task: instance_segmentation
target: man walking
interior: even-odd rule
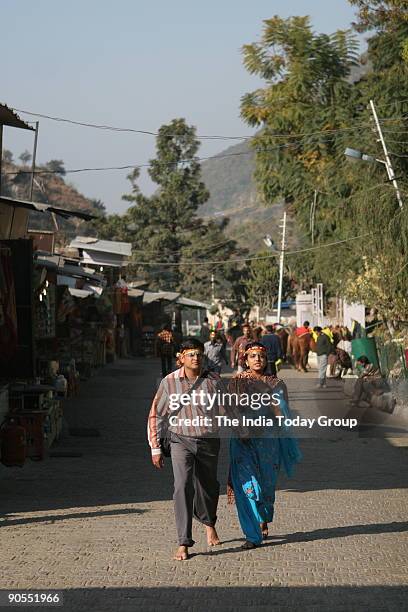
[[[156,356],[159,356],[161,360],[162,377],[164,378],[172,369],[172,361],[175,345],[174,336],[170,326],[168,323],[162,325],[162,329],[157,335],[156,339],[155,348]]]
[[[222,338],[220,334],[213,331],[210,334],[210,340],[204,344],[204,353],[207,359],[207,369],[220,375],[222,367],[222,363],[225,362],[228,366],[228,360],[226,355],[225,346]]]
[[[317,336],[316,345],[317,360],[318,364],[319,379],[319,383],[316,387],[320,389],[326,387],[326,373],[328,362],[328,355],[333,352],[333,347],[328,337],[322,330],[321,326],[317,326],[313,328]]]
[[[272,325],[266,325],[266,331],[267,333],[262,336],[260,342],[267,350],[268,370],[271,375],[276,376],[277,374],[276,362],[282,358],[282,349],[280,340],[278,336],[274,333],[274,329]]]
[[[251,335],[251,330],[249,324],[245,323],[242,327],[243,335],[237,338],[233,345],[231,352],[231,367],[234,369],[238,364],[238,372],[242,372],[243,368],[240,364],[240,360],[245,352],[246,345],[252,340]]]
[[[210,331],[208,319],[206,316],[203,321],[203,323],[200,329],[200,341],[204,344],[209,341],[210,337]]]
[[[148,420],[148,437],[153,465],[159,469],[163,467],[164,461],[160,441],[167,422],[170,436],[171,458],[174,476],[174,507],[179,547],[176,552],[174,558],[180,561],[188,559],[188,549],[195,544],[192,535],[192,522],[193,516],[206,527],[208,546],[214,546],[220,543],[215,527],[219,494],[219,484],[217,478],[217,470],[220,441],[217,435],[214,416],[218,411],[219,405],[211,400],[220,390],[221,379],[218,374],[211,372],[204,372],[202,368],[204,353],[203,343],[196,339],[192,339],[182,343],[179,356],[181,367],[164,378],[161,382],[152,404]],[[195,417],[199,418],[198,424],[192,425],[192,421]],[[179,406],[173,406],[179,397]]]

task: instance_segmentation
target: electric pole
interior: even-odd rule
[[[277,311],[277,323],[280,323],[281,317],[282,296],[283,284],[284,259],[285,244],[286,234],[286,212],[284,212],[283,221],[283,225],[279,226],[282,228],[282,237],[280,255],[279,278],[278,304]]]
[[[395,189],[398,202],[400,208],[403,209],[403,204],[401,195],[392,165],[388,152],[382,131],[381,127],[373,100],[371,98],[370,103],[371,110],[374,118],[377,132],[382,145],[385,157],[385,164],[387,172],[389,179],[392,183]]]

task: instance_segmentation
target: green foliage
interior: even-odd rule
[[[380,254],[393,254],[380,259],[383,272],[396,280],[387,284],[387,290],[397,306],[392,310],[394,318],[408,319],[408,311],[400,311],[405,303],[398,298],[399,293],[408,287],[405,267],[395,277],[395,268],[407,258],[408,217],[405,211],[399,211],[393,187],[387,180],[384,165],[351,164],[345,160],[344,148],[352,147],[381,158],[383,153],[374,133],[371,114],[367,106],[370,99],[375,99],[386,137],[392,143],[393,162],[397,176],[406,176],[407,122],[408,73],[400,53],[407,26],[391,19],[382,21],[380,30],[369,41],[368,62],[372,69],[354,84],[348,76],[357,59],[355,37],[349,32],[337,32],[330,36],[313,33],[307,17],[293,17],[285,20],[275,17],[264,22],[264,29],[260,42],[243,47],[244,63],[248,71],[264,79],[266,86],[242,97],[241,115],[249,125],[260,127],[252,143],[256,153],[256,181],[266,203],[273,204],[279,196],[284,196],[288,210],[304,233],[303,247],[310,247],[310,214],[314,190],[318,191],[313,248],[296,257],[288,256],[292,277],[299,287],[306,288],[316,282],[322,282],[329,293],[344,293],[346,284],[359,283],[360,276]],[[362,291],[366,284],[360,283],[360,299],[370,306],[382,306],[372,302],[375,294]],[[332,247],[319,248],[334,242]]]
[[[51,160],[47,163],[47,167],[51,172],[64,176],[66,172],[65,173],[64,162],[61,160],[53,160],[55,159]]]
[[[124,200],[132,204],[124,216],[112,215],[98,222],[98,235],[106,238],[129,241],[133,244],[134,266],[138,274],[146,278],[151,288],[180,291],[192,298],[207,301],[211,300],[211,272],[215,273],[215,286],[217,298],[223,296],[223,302],[234,301],[234,293],[238,293],[242,301],[245,296],[245,288],[240,284],[241,274],[228,260],[238,252],[235,241],[227,238],[224,232],[229,220],[204,223],[197,213],[199,207],[205,203],[209,194],[201,178],[201,168],[197,158],[199,143],[195,134],[195,128],[188,126],[183,119],[177,119],[161,127],[157,136],[156,158],[150,161],[149,175],[157,185],[157,191],[150,197],[143,196],[138,186],[139,170],[135,169],[128,177],[131,184],[131,193],[123,196]],[[213,265],[211,261],[221,262]]]
[[[271,255],[269,251],[262,251],[257,255],[261,259],[255,259],[250,262],[249,269],[249,275],[246,284],[248,291],[249,300],[263,309],[271,309],[275,307],[277,302],[279,282],[279,269],[278,258],[263,258]]]

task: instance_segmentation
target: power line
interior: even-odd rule
[[[90,122],[86,122],[34,112],[11,107],[14,111],[32,116],[43,118],[54,121],[65,123],[107,131],[136,133],[145,135],[158,136],[158,132],[125,127],[120,127],[102,124],[95,124]],[[202,135],[198,134],[196,137],[200,139],[229,140],[250,140],[257,134],[244,136],[238,135]],[[318,131],[319,132],[296,134],[274,134],[269,136],[279,138],[286,137],[290,138],[302,135],[313,135],[321,133],[336,132],[359,128],[356,128],[352,127]],[[399,119],[385,119],[381,121],[395,121]],[[367,124],[361,124],[360,127],[367,127]]]
[[[192,159],[180,160],[176,162],[172,161],[163,164],[168,166],[187,164],[193,162],[201,162],[211,160],[218,160],[233,157],[237,157],[245,155],[254,155],[258,153],[263,153],[272,152],[298,144],[310,136],[321,134],[327,134],[326,141],[334,140],[334,132],[339,131],[360,129],[359,126],[354,128],[345,128],[337,130],[328,130],[306,134],[302,137],[289,142],[279,144],[271,148],[253,148],[249,150],[222,154],[218,153],[210,156],[202,157],[196,157]],[[152,162],[139,164],[102,167],[88,167],[72,169],[57,169],[53,170],[49,169],[39,169],[34,171],[35,175],[48,174],[60,174],[62,175],[74,173],[98,171],[133,170],[140,168],[151,168]],[[32,170],[17,169],[16,171],[10,171],[1,173],[5,175],[32,174]]]
[[[139,265],[143,266],[147,265],[152,266],[174,266],[176,267],[190,265],[212,265],[238,263],[242,263],[259,260],[271,259],[280,255],[281,253],[278,252],[263,256],[247,257],[227,260],[209,261],[204,262],[200,261],[169,262],[130,262],[134,265]],[[290,251],[285,251],[285,256],[288,255],[298,254],[345,243],[372,235],[372,232],[361,235],[321,245]]]
[[[101,124],[96,124],[88,122],[85,122],[59,117],[13,108],[14,111],[32,116],[38,117],[58,122],[66,123],[83,127],[87,127],[107,131],[135,133],[146,135],[158,136],[158,132],[125,127],[125,128]],[[197,137],[202,139],[243,140],[252,138],[252,136],[232,136],[210,135],[197,135]]]

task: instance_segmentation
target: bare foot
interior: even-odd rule
[[[267,539],[268,535],[268,526],[267,522],[262,522],[261,521],[260,526],[262,533],[262,537],[263,539]]]
[[[189,556],[188,553],[188,547],[186,546],[179,546],[174,556],[174,560],[181,561],[187,560]]]
[[[206,526],[207,540],[208,545],[211,546],[216,546],[221,544],[221,543],[216,530],[215,527],[212,527]]]

